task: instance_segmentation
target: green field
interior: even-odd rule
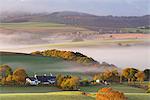
[[[143,89],[131,87],[125,84],[120,85],[120,84],[115,85],[117,84],[112,84],[109,86],[91,86],[93,87],[87,86],[88,87],[84,86],[86,87],[81,87],[81,91],[87,92],[91,93],[96,92],[101,88],[106,87],[111,87],[116,90],[126,93],[145,93],[145,90]]]
[[[51,27],[62,27],[66,26],[63,24],[49,23],[43,22],[45,23],[41,22],[25,22],[23,23],[2,23],[1,22],[0,27],[9,28],[36,28],[34,27],[39,28],[43,28],[46,27],[44,28],[48,27],[46,28]]]
[[[132,33],[150,33],[150,29],[144,29],[132,28],[123,28],[121,29],[123,32]]]
[[[76,66],[82,66],[74,62],[68,61],[66,61],[60,58],[48,57],[36,56],[28,55],[24,55],[20,54],[18,55],[14,54],[12,55],[0,55],[0,65],[5,64],[9,65],[14,71],[17,68],[24,68],[30,77],[31,76],[35,74],[35,73],[39,75],[46,73],[44,74],[51,74],[49,73],[56,74],[70,74],[74,75],[81,76],[82,73],[82,75],[85,73],[78,72],[74,72],[72,69]],[[71,70],[73,71],[71,72],[70,72]]]
[[[55,30],[61,30],[59,29],[64,30],[70,30],[68,31],[75,30],[85,30],[83,31],[88,30],[83,28],[77,27],[76,27],[69,25],[61,24],[46,22],[23,22],[21,23],[2,23],[0,24],[0,28],[6,29],[19,30],[20,30],[20,29],[25,31],[29,30],[27,31],[32,30],[30,31],[34,30],[38,30],[37,31],[41,30],[45,30],[49,29],[52,30],[50,29],[54,30],[57,29]],[[62,31],[58,31],[60,32]]]
[[[17,94],[0,94],[0,96],[1,100],[11,100],[9,99],[14,100],[95,100],[95,96],[93,97],[80,95],[82,94],[79,92],[54,92],[52,93],[39,93],[25,94],[21,93]],[[149,94],[135,93],[131,93],[129,94],[125,94],[128,99],[129,100],[149,100],[150,95]]]
[[[97,91],[98,90],[104,86],[90,86],[88,87],[81,87],[81,91],[88,92],[92,95],[90,96],[85,96],[81,95],[81,92],[62,91],[54,87],[0,87],[0,90],[4,91],[0,94],[0,96],[1,100],[32,100],[36,99],[37,100],[69,100],[95,100],[95,95]],[[129,87],[130,86],[120,85],[112,85],[111,87],[120,91],[125,92],[125,94],[128,99],[129,100],[149,100],[150,94],[146,93],[144,93],[145,91],[141,89]],[[6,92],[8,93],[5,93]]]
[[[100,86],[88,86],[80,87],[80,90],[82,91],[72,92],[74,91],[63,91],[57,88],[58,87],[50,86],[39,86],[21,87],[12,87],[8,86],[2,87],[1,85],[0,90],[1,90],[0,93],[1,100],[11,100],[9,99],[16,100],[21,100],[19,99],[26,100],[31,100],[35,99],[39,100],[43,99],[41,100],[63,100],[61,99],[68,100],[95,100],[95,95],[97,91],[101,88],[105,87],[107,86],[98,85]],[[128,86],[125,84],[119,85],[121,84],[113,84],[109,86],[106,87],[111,87],[116,90],[118,90],[125,93],[126,97],[128,97],[128,100],[149,100],[150,94],[144,92],[147,91],[139,88],[136,88]],[[85,96],[81,95],[81,92],[91,93],[91,96]]]
[[[56,87],[52,86],[0,86],[0,93],[44,93],[53,92],[57,92],[62,91]]]
[[[51,93],[40,93],[36,94],[38,93],[26,94],[21,94],[23,93],[19,94],[0,94],[0,96],[1,100],[95,100],[95,98],[93,97],[89,97],[81,95],[81,93],[79,92],[55,92]]]
[[[142,93],[125,93],[125,94],[128,99],[129,100],[149,100],[150,98],[150,94]]]
[[[27,86],[29,87],[21,86],[23,87],[19,86],[21,87],[13,86],[0,86],[0,91],[1,89],[0,93],[45,93],[50,92],[54,92],[58,91],[57,92],[61,91],[61,90],[54,86]],[[95,93],[100,89],[104,87],[111,87],[116,90],[126,93],[145,93],[146,91],[146,90],[139,88],[131,87],[125,84],[120,84],[122,85],[118,84],[111,84],[113,85],[106,86],[102,85],[92,86],[81,86],[80,89],[81,91],[91,93]]]

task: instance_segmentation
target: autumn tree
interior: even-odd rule
[[[134,82],[136,78],[135,75],[138,71],[137,69],[133,68],[126,68],[122,71],[122,75],[126,78],[128,79],[128,83],[132,83],[131,82],[133,83]]]
[[[4,85],[6,84],[6,78],[2,78],[1,80],[1,84]]]
[[[27,76],[26,71],[23,69],[20,68],[16,69],[13,73],[13,80],[18,84],[24,84],[25,83],[25,79]]]
[[[68,78],[64,79],[62,83],[61,84],[62,89],[65,90],[77,90],[79,85],[79,78],[75,77],[70,77],[72,78]]]
[[[127,100],[127,99],[123,93],[119,91],[114,90],[111,88],[103,88],[99,90],[96,95],[96,100]]]
[[[77,90],[79,86],[79,78],[74,76],[68,76],[70,75],[65,76],[59,75],[57,77],[57,86],[62,89],[65,90]]]
[[[93,80],[105,80],[105,75],[104,77],[103,73],[98,73],[100,74],[95,74],[93,78]]]
[[[13,75],[8,75],[6,78],[5,84],[8,85],[14,85],[15,83],[15,81],[13,79]]]
[[[106,80],[112,82],[119,82],[119,74],[117,70],[105,70],[104,72],[97,74],[94,75],[93,80]]]
[[[1,65],[0,68],[0,77],[2,78],[6,78],[7,76],[12,74],[12,70],[10,66],[6,65]]]
[[[64,78],[60,73],[56,78],[56,82],[58,87],[60,87],[62,82]]]
[[[13,79],[13,75],[8,75],[6,78],[7,83],[8,82],[11,82]]]
[[[108,74],[106,74],[107,78],[107,81],[112,82],[118,82],[116,83],[120,82],[120,78],[118,70],[110,70]]]
[[[144,80],[145,75],[144,72],[140,71],[134,75],[138,78],[137,79],[140,83],[141,84]]]

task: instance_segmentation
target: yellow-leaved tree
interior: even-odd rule
[[[13,73],[13,80],[18,84],[24,84],[25,82],[25,80],[27,76],[26,71],[23,69],[20,68],[16,69]]]

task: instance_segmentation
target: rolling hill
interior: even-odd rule
[[[101,65],[96,67],[94,66],[87,66],[77,63],[73,61],[64,60],[63,58],[53,57],[40,56],[28,54],[21,53],[5,52],[0,52],[0,65],[5,64],[6,64],[12,67],[13,69],[18,68],[23,68],[27,71],[29,75],[33,75],[34,73],[41,74],[47,73],[45,74],[54,73],[72,74],[75,75],[85,75],[85,76],[89,75],[94,72],[100,72],[106,69],[112,69],[115,67],[110,64],[106,63],[100,64]]]
[[[12,14],[12,12],[9,16],[9,13],[5,14],[6,13],[2,13],[0,18],[1,20],[1,22],[35,22],[33,21],[40,22],[49,22],[65,24],[74,25],[85,27],[105,27],[122,28],[126,27],[130,28],[144,26],[149,26],[150,24],[148,20],[150,19],[150,15],[140,16],[110,16],[99,16],[85,13],[77,12],[67,11],[64,11],[60,12],[47,13],[33,14],[26,14],[28,13],[22,14],[24,13],[18,14],[19,13]]]

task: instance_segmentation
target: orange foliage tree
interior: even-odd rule
[[[135,74],[138,73],[138,70],[134,68],[126,68],[122,71],[122,75],[126,78],[128,79],[128,83],[132,83],[131,82],[133,83],[136,79]]]
[[[103,88],[101,89],[100,89],[96,95],[96,100],[127,100],[127,99],[123,93],[112,89],[113,88]]]
[[[145,75],[144,72],[140,71],[134,75],[138,78],[137,79],[140,83],[141,84],[144,80]]]
[[[23,69],[17,68],[19,69],[16,69],[13,73],[13,80],[18,84],[24,84],[25,83],[25,79],[27,76],[26,71]]]
[[[57,86],[63,90],[78,90],[79,86],[79,78],[74,76],[67,76],[69,75],[65,76],[59,75],[57,77]]]

